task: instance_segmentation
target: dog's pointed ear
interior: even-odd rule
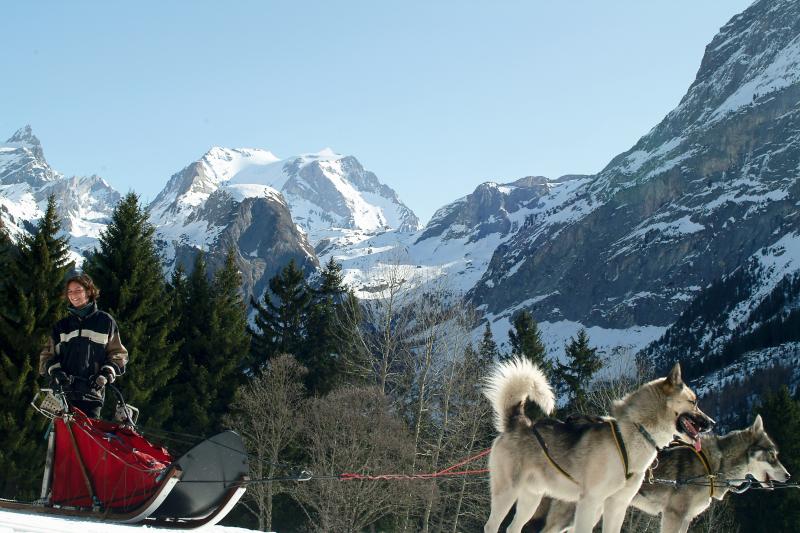
[[[673,387],[680,387],[683,383],[681,375],[681,368],[679,363],[676,363],[671,370],[668,375],[665,382]]]
[[[764,431],[763,421],[760,415],[760,414],[755,417],[754,422],[750,428],[750,431],[754,434],[760,433]]]

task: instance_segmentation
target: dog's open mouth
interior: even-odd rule
[[[699,452],[701,448],[700,434],[710,428],[709,424],[701,418],[690,413],[682,413],[678,418],[676,424],[676,429],[691,439],[695,450]]]

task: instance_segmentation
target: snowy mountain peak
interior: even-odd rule
[[[13,134],[5,144],[0,145],[0,218],[14,239],[26,234],[32,226],[43,214],[50,196],[54,194],[62,226],[62,234],[69,236],[73,259],[80,263],[81,253],[94,247],[101,232],[107,225],[114,207],[121,197],[103,178],[96,175],[65,177],[51,168],[44,158],[41,143],[33,133],[30,126],[25,126]]]
[[[598,200],[607,199],[620,190],[678,169],[688,161],[708,153],[706,137],[725,126],[720,124],[727,120],[743,120],[742,127],[755,128],[757,124],[746,126],[744,116],[751,114],[759,115],[759,123],[788,118],[765,110],[778,109],[788,110],[797,104],[800,87],[800,3],[793,0],[759,0],[726,23],[707,46],[695,79],[677,107],[628,151],[615,157],[601,173],[592,190]],[[730,140],[731,147],[745,137],[736,134]],[[714,168],[709,166],[707,171],[713,172]]]
[[[313,244],[321,233],[333,228],[372,232],[396,229],[403,231],[413,231],[419,228],[419,220],[399,199],[393,190],[380,182],[372,172],[367,171],[355,157],[340,154],[329,148],[284,159],[279,158],[269,151],[251,148],[233,149],[214,146],[199,160],[173,175],[166,187],[151,204],[151,210],[161,227],[180,225],[195,219],[192,214],[201,210],[212,195],[219,191],[240,202],[246,198],[268,196],[288,205],[294,220],[309,236]]]
[[[295,170],[310,164],[319,163],[333,163],[348,158],[356,159],[351,156],[347,156],[339,153],[330,148],[325,148],[317,153],[306,153],[291,157],[286,160],[286,164],[295,167]]]
[[[205,165],[208,174],[214,177],[218,184],[229,180],[246,168],[255,165],[268,165],[281,160],[270,151],[254,148],[239,148],[233,149],[221,147],[213,147],[199,161]]]
[[[200,159],[208,161],[233,161],[246,158],[258,163],[265,164],[275,162],[281,159],[271,151],[257,148],[227,148],[214,146]]]
[[[35,145],[41,146],[38,138],[33,134],[32,129],[30,125],[26,125],[25,127],[21,128],[14,133],[11,138],[8,139],[7,143],[19,143]]]
[[[45,163],[45,160],[43,150],[40,141],[34,134],[30,125],[26,125],[26,126],[16,131],[7,142],[8,145],[19,145],[20,148],[27,148],[32,153],[33,157]]]
[[[474,301],[496,319],[509,317],[518,309],[528,309],[544,328],[557,324],[578,324],[590,330],[618,331],[631,340],[631,350],[639,349],[641,340],[654,341],[711,282],[729,274],[764,246],[771,246],[785,235],[796,233],[800,219],[797,182],[800,105],[800,3],[795,0],[759,0],[731,20],[708,45],[695,80],[678,106],[630,149],[613,158],[603,170],[576,188],[560,186],[542,202],[569,191],[555,207],[536,211],[502,247],[498,247],[483,278],[471,293]]]
[[[332,148],[328,147],[327,147],[315,154],[321,158],[333,158],[340,157],[341,155],[333,150]]]
[[[27,125],[14,133],[5,144],[0,144],[0,184],[26,183],[35,187],[41,186],[60,177],[60,175],[51,169],[45,159],[42,147],[38,138],[34,135],[30,126]]]

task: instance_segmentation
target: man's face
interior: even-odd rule
[[[70,282],[67,287],[67,297],[72,306],[76,308],[81,308],[89,302],[85,288],[77,282]]]

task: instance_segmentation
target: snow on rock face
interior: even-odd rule
[[[59,178],[60,174],[52,170],[46,162],[40,141],[33,133],[30,126],[25,126],[9,138],[4,144],[0,144],[0,184],[5,185],[25,183],[35,188]]]
[[[70,245],[72,249],[81,252],[92,250],[98,242],[101,232],[110,221],[114,206],[119,202],[122,196],[101,177],[94,175],[86,177],[71,177],[55,181],[43,188],[38,194],[40,205],[46,206],[48,196],[53,194],[56,200],[59,214],[62,218],[62,230],[70,236]]]
[[[190,165],[172,177],[166,187],[151,204],[150,209],[159,232],[168,239],[184,233],[181,229],[216,190],[226,191],[239,203],[246,197],[280,196],[291,212],[292,217],[313,243],[317,242],[319,233],[334,228],[373,232],[395,229],[412,232],[420,227],[416,217],[397,197],[396,193],[378,181],[374,174],[365,170],[354,157],[338,155],[328,148],[316,154],[307,154],[282,160],[266,150],[213,148],[198,161]]]
[[[460,295],[469,291],[485,273],[494,252],[524,226],[534,224],[541,211],[555,207],[565,196],[562,192],[581,182],[582,176],[567,176],[556,180],[539,177],[530,177],[504,184],[489,182],[479,185],[473,193],[439,209],[425,228],[414,233],[398,231],[377,232],[357,230],[333,229],[318,233],[316,249],[322,264],[332,257],[342,265],[345,281],[355,290],[357,297],[366,299],[379,297],[392,269],[401,270],[407,288],[434,283]]]
[[[570,189],[562,188],[565,197],[551,210],[540,211],[534,220],[497,249],[484,275],[469,294],[476,303],[498,318],[527,300],[537,320],[554,323],[563,320],[606,329],[625,329],[635,326],[670,326],[702,288],[741,265],[761,247],[770,245],[782,236],[800,231],[800,189],[796,186],[800,165],[800,36],[800,3],[792,0],[759,0],[724,26],[708,46],[696,79],[678,106],[629,150],[613,158],[601,172]]]
[[[75,176],[67,178],[52,169],[45,159],[41,144],[29,127],[18,130],[5,144],[0,145],[0,218],[14,240],[31,230],[43,215],[50,195],[54,195],[62,226],[62,234],[70,237],[71,257],[79,265],[82,261],[82,253],[95,247],[101,231],[107,225],[114,207],[120,198],[119,193],[99,176]]]
[[[743,13],[734,17],[724,26],[707,47],[697,78],[677,109],[671,115],[687,114],[696,121],[717,120],[744,107],[755,105],[777,91],[797,83],[800,79],[800,19],[800,9],[794,0],[758,0]]]

